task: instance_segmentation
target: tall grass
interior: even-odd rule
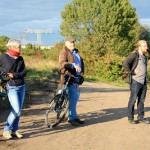
[[[27,71],[27,77],[36,78],[51,78],[49,77],[53,75],[54,70],[58,70],[59,66],[58,62],[55,61],[49,58],[43,58],[43,56],[42,51],[34,51],[31,55],[30,49],[28,54],[26,51],[24,54],[24,51],[22,55],[23,57],[26,65]]]
[[[58,68],[58,63],[55,62],[51,60],[41,59],[40,60],[37,58],[25,58],[26,66],[26,67],[30,69],[34,69],[38,71],[50,70],[53,69]]]
[[[53,60],[50,58],[44,58],[42,54],[43,54],[44,51],[38,51],[27,49],[23,49],[21,55],[23,56],[27,70],[27,75],[25,79],[26,81],[27,90],[26,91],[25,104],[29,104],[32,103],[32,97],[33,97],[38,93],[40,98],[40,95],[47,94],[50,92],[52,92],[56,89],[57,85],[57,81],[59,80],[59,76],[58,72],[59,64],[58,62]]]
[[[53,71],[54,70],[55,70],[59,68],[58,63],[55,62],[51,60],[43,59],[33,58],[29,58],[25,57],[24,60],[25,58],[26,65],[27,71],[28,69],[27,77],[36,77],[47,78],[47,77],[52,75]]]

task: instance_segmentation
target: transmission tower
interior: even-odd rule
[[[27,28],[27,29],[24,30],[23,33],[24,36],[22,37],[24,37],[23,40],[24,44],[26,45],[27,44],[26,39],[28,34],[37,34],[37,45],[41,45],[41,40],[42,42],[41,35],[44,34],[53,34],[52,30],[50,29],[44,29],[46,30],[42,29],[38,29],[36,30]]]

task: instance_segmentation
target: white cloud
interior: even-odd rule
[[[15,2],[11,0],[1,0],[0,5],[0,21],[1,19],[0,25],[16,22],[29,20],[27,21],[36,20],[48,19],[51,17],[59,17],[61,12],[63,9],[65,4],[72,0],[61,0],[63,1],[57,0],[31,0],[15,0]]]
[[[52,39],[49,41],[53,41],[61,40],[62,38],[59,34],[60,29],[59,28],[59,27],[61,23],[61,19],[60,14],[63,9],[65,4],[71,2],[72,0],[23,0],[15,0],[15,2],[12,0],[1,0],[0,5],[0,35],[3,35],[11,37],[16,36],[21,36],[23,32],[26,28],[29,28],[34,30],[39,29],[50,29],[55,33],[53,34],[48,35]],[[43,35],[43,39],[44,37],[46,35]]]
[[[16,37],[21,38],[25,35],[24,34],[23,32],[28,28],[34,30],[40,29],[41,30],[48,30],[48,29],[52,31],[54,33],[52,34],[42,34],[42,44],[47,45],[52,45],[56,42],[60,41],[64,38],[59,34],[59,27],[61,22],[61,18],[50,18],[52,19],[40,20],[36,20],[20,22],[16,22],[14,23],[1,26],[0,27],[0,33],[1,35],[5,35],[9,37],[16,38]],[[36,40],[36,35],[34,34],[28,34],[28,40],[32,41],[31,43],[35,44]],[[6,34],[3,34],[4,33]]]
[[[21,22],[15,22],[11,24],[8,23],[8,24],[1,26],[0,27],[0,32],[6,32],[8,36],[9,32],[11,34],[13,32],[23,32],[26,28],[37,29],[50,29],[54,32],[56,32],[60,29],[59,28],[61,22],[61,18],[50,18],[52,19],[40,20],[25,21]]]
[[[150,19],[140,19],[141,24],[146,25],[150,27]]]

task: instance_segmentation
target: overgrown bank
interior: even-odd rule
[[[38,91],[38,93],[43,94],[53,92],[56,88],[59,81],[59,67],[58,58],[60,50],[63,49],[63,43],[58,43],[60,44],[56,44],[53,48],[49,49],[41,50],[38,48],[34,48],[36,47],[29,48],[27,45],[26,49],[22,49],[22,55],[25,61],[27,70],[26,82],[27,88],[26,94],[25,101],[26,106],[32,103],[32,96],[34,96]],[[88,81],[96,82],[100,81],[117,85],[122,86],[128,86],[122,79],[123,76],[122,71],[122,63],[125,58],[117,55],[113,53],[108,53],[102,56],[99,55],[95,52],[86,52],[86,51],[82,49],[81,45],[77,42],[77,48],[79,48],[81,55],[84,59],[85,67],[85,80]],[[8,102],[2,102],[0,102],[5,104],[0,106],[4,108],[8,106]],[[150,73],[148,73],[148,74],[150,78]],[[149,68],[148,71],[150,70]]]

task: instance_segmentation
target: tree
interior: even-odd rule
[[[63,21],[60,27],[62,30],[61,34],[66,36],[70,36],[70,35],[74,37],[79,40],[81,40],[89,35],[93,32],[93,26],[95,17],[100,13],[99,10],[100,7],[99,6],[97,7],[96,5],[100,5],[99,0],[73,0],[73,2],[65,6],[65,11],[63,11],[61,15],[63,20]]]
[[[148,26],[144,25],[140,25],[140,27],[139,31],[140,29],[139,34],[139,39],[142,40],[146,40],[150,48],[150,31],[149,33],[150,29]]]
[[[72,36],[78,40],[82,42],[82,47],[87,51],[93,51],[97,52],[100,56],[105,54],[109,52],[113,52],[121,56],[126,55],[131,51],[132,51],[135,43],[138,39],[138,32],[139,28],[138,19],[134,8],[130,4],[129,0],[81,0],[83,1],[77,0],[73,0],[72,3],[66,5],[65,9],[62,13],[62,23],[60,27],[62,31],[61,34],[65,36]]]
[[[0,36],[0,53],[4,53],[2,52],[6,51],[7,48],[6,45],[9,39],[8,37],[4,36]]]

